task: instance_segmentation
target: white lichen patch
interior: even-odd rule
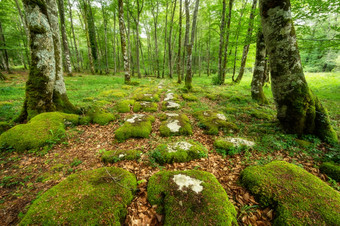
[[[221,120],[226,121],[226,119],[225,115],[219,113],[215,115],[217,116],[217,118]]]
[[[188,151],[192,146],[193,145],[189,143],[184,141],[180,141],[182,142],[178,142],[171,145],[168,145],[167,150],[169,153],[176,152],[179,150],[179,149]]]
[[[122,158],[123,158],[127,155],[125,154],[121,154],[117,157]]]
[[[203,181],[196,179],[186,175],[181,174],[175,175],[174,174],[173,180],[178,186],[179,188],[177,189],[183,191],[183,188],[187,187],[187,188],[192,190],[193,191],[197,193],[201,192],[203,190],[203,186],[200,184],[204,182]],[[185,190],[184,192],[186,192]]]
[[[133,117],[130,118],[126,120],[126,122],[133,123],[135,123],[137,121],[142,121],[145,115],[143,114],[134,114]]]
[[[167,113],[165,114],[169,117],[177,117],[180,115],[176,113]]]
[[[179,132],[179,131],[181,127],[179,123],[179,120],[174,120],[170,121],[167,125],[167,126],[170,130],[171,132],[175,132],[173,133]]]
[[[148,106],[152,103],[150,102],[144,101],[139,103],[141,104],[140,105],[144,106]]]
[[[207,112],[203,112],[204,117],[205,116],[209,116],[210,114]]]
[[[173,93],[169,93],[167,94],[166,95],[166,96],[164,100],[165,101],[173,100],[174,98],[174,94]]]
[[[242,145],[250,147],[254,146],[255,144],[254,142],[250,141],[240,138],[226,138],[227,141],[233,144],[238,147]]]
[[[144,94],[144,96],[149,97],[153,96],[151,95],[153,94]]]
[[[178,103],[171,101],[166,102],[169,103],[167,105],[167,109],[179,109],[180,107],[180,105]]]

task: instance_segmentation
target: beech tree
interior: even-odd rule
[[[301,63],[294,26],[293,25],[290,0],[281,0],[277,1],[267,0],[260,0],[260,12],[264,38],[266,46],[268,50],[271,72],[271,80],[272,90],[277,109],[277,117],[285,130],[290,133],[303,134],[315,134],[325,141],[332,143],[337,141],[337,136],[330,123],[327,111],[318,99],[309,88],[305,78]]]
[[[66,89],[63,77],[62,59],[57,7],[55,0],[36,1],[32,0],[25,0],[24,3],[25,10],[27,14],[27,20],[30,36],[30,42],[31,60],[29,76],[26,86],[26,95],[22,112],[17,121],[23,121],[31,119],[34,116],[43,112],[60,111],[71,113],[77,112],[77,110],[70,102],[66,93]]]
[[[121,41],[121,45],[124,63],[125,79],[125,83],[129,83],[130,81],[130,72],[129,63],[129,59],[126,47],[126,39],[125,35],[126,29],[125,31],[124,15],[123,0],[119,0],[118,2],[119,16],[119,24]]]

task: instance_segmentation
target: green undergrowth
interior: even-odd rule
[[[128,160],[135,160],[139,159],[142,153],[142,151],[136,150],[114,150],[110,151],[104,151],[106,152],[102,153],[101,160],[105,163],[114,163],[119,161]]]
[[[242,184],[254,194],[259,202],[264,206],[271,206],[275,208],[276,214],[273,225],[340,225],[340,194],[325,183],[322,180],[296,165],[281,161],[274,161],[264,166],[252,166],[245,169],[241,174],[240,180]]]
[[[162,136],[168,137],[174,135],[191,135],[193,134],[192,129],[189,118],[184,114],[175,114],[174,112],[174,116],[167,116],[165,113],[163,119],[166,120],[162,122],[159,130],[160,130],[161,137]]]
[[[148,183],[148,200],[151,205],[157,205],[157,212],[165,215],[164,225],[232,225],[237,225],[236,215],[236,211],[229,199],[224,189],[213,175],[207,172],[195,170],[190,170],[186,171],[162,171],[155,174],[151,177]],[[199,185],[193,186],[189,182],[187,186],[180,187],[174,180],[175,176],[198,181]]]
[[[134,100],[130,99],[128,100],[123,100],[117,103],[116,108],[119,113],[126,113],[130,112],[131,108],[131,106],[133,106],[135,102]]]
[[[127,206],[132,200],[137,187],[137,182],[135,176],[127,171],[119,168],[109,167],[111,168],[101,168],[89,171],[84,171],[78,174],[71,175],[57,185],[53,187],[36,199],[30,207],[27,213],[22,220],[19,225],[120,225],[124,222],[127,211]]]
[[[320,171],[325,174],[332,179],[333,179],[338,182],[340,182],[340,164],[337,164],[333,162],[325,162],[320,165]]]
[[[201,144],[195,141],[180,141],[178,142],[171,143],[165,144],[161,144],[157,146],[155,150],[151,151],[150,155],[151,159],[160,164],[179,162],[187,162],[196,159],[207,157],[207,149]]]
[[[27,124],[21,124],[14,127],[8,130],[0,135],[0,146],[2,150],[12,149],[18,152],[22,152],[26,150],[35,149],[42,147],[51,142],[55,139],[61,136],[65,135],[65,130],[66,126],[75,125],[79,123],[79,115],[61,113],[59,112],[49,112],[40,114],[31,119]]]

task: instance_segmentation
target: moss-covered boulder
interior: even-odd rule
[[[183,99],[187,101],[196,101],[199,99],[197,97],[190,93],[186,93],[182,94]]]
[[[255,145],[255,143],[251,141],[249,141],[245,139],[239,138],[228,137],[224,138],[217,138],[214,142],[214,146],[217,152],[223,155],[223,156],[228,155],[232,155],[237,154],[241,152],[249,149]]]
[[[180,108],[181,107],[180,104],[174,101],[170,100],[171,101],[166,101],[162,102],[162,109],[163,111],[170,110],[176,110]]]
[[[1,134],[6,131],[8,130],[13,126],[12,123],[6,122],[0,122],[0,134]]]
[[[120,113],[126,113],[130,112],[131,108],[131,106],[133,106],[135,102],[134,100],[125,100],[118,102],[116,106],[117,111]]]
[[[110,167],[102,168],[71,175],[63,181],[50,189],[33,202],[27,213],[22,220],[19,225],[121,225],[125,219],[127,212],[126,206],[132,201],[134,192],[136,191],[137,185],[135,176],[127,171],[119,168]]]
[[[338,182],[340,182],[340,165],[332,162],[325,162],[320,165],[320,171]]]
[[[168,92],[165,94],[164,101],[174,101],[178,100],[178,95],[173,93],[171,92],[172,91]]]
[[[153,90],[149,88],[139,88],[134,92],[133,99],[137,101],[142,101],[159,102],[160,100],[160,96],[159,98],[158,90]]]
[[[155,120],[154,116],[150,116],[143,114],[134,114],[126,120],[124,124],[119,128],[115,131],[115,139],[121,142],[126,140],[127,139],[132,137],[135,138],[148,138],[152,130],[152,124]]]
[[[140,111],[149,112],[156,112],[158,108],[158,107],[157,103],[153,102],[143,101],[138,102],[136,101],[133,106],[133,112],[142,112]]]
[[[263,166],[255,166],[247,167],[241,174],[241,183],[247,188],[257,197],[261,204],[265,206],[270,205],[274,205],[276,212],[276,217],[273,224],[276,225],[340,225],[340,194],[317,177],[309,173],[304,169],[292,164],[282,161],[275,161]]]
[[[124,160],[135,160],[139,159],[142,153],[142,151],[136,150],[114,150],[110,151],[106,151],[102,154],[101,158],[104,163],[113,163]]]
[[[189,170],[187,171],[162,171],[153,175],[148,182],[148,200],[151,205],[157,205],[157,212],[165,215],[164,225],[221,225],[225,226],[232,225],[237,225],[237,221],[236,217],[237,213],[233,205],[229,200],[225,191],[214,176],[207,172],[195,170]]]
[[[92,115],[92,122],[100,125],[105,125],[112,121],[113,121],[117,118],[116,117],[114,114],[107,112],[98,112]]]
[[[106,90],[100,93],[99,96],[106,97],[110,97],[119,98],[127,96],[127,93],[122,91],[123,90],[115,89],[109,89],[111,90]]]
[[[14,127],[8,130],[0,135],[0,149],[14,149],[15,151],[22,152],[26,150],[34,149],[45,146],[49,142],[53,140],[58,139],[65,134],[65,130],[66,126],[71,125],[77,125],[79,122],[79,116],[77,115],[58,112],[49,112],[40,114],[31,119],[27,124],[21,124]]]
[[[193,134],[192,129],[189,118],[184,114],[170,113],[166,113],[167,119],[166,121],[163,121],[160,127],[160,133],[162,136],[181,135],[191,135]]]
[[[238,130],[238,128],[234,123],[228,122],[226,117],[223,113],[215,111],[199,111],[194,114],[198,119],[199,121],[199,126],[205,129],[205,133],[213,135],[217,135],[219,131],[219,129],[223,128],[225,129],[234,131]]]
[[[151,156],[154,160],[160,164],[170,163],[177,162],[186,162],[190,161],[194,159],[198,159],[207,156],[207,149],[201,144],[197,142],[193,141],[181,141],[177,142],[168,144],[162,144],[156,147],[156,149],[151,152]]]

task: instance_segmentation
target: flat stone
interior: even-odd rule
[[[174,94],[172,93],[167,93],[165,98],[164,101],[167,101],[175,99],[174,98]]]
[[[134,114],[132,118],[127,119],[126,121],[130,123],[135,123],[136,121],[140,121],[144,119],[142,118],[146,115],[142,114]]]
[[[221,120],[227,121],[225,120],[227,120],[224,114],[216,114],[217,117]]]
[[[168,103],[167,108],[170,109],[176,109],[180,108],[180,105],[178,103],[171,101],[166,102]]]
[[[170,130],[172,132],[179,132],[179,130],[181,127],[179,123],[179,120],[174,120],[170,121],[167,125],[167,126]]]
[[[178,191],[179,190],[183,191],[184,186],[185,187],[189,188],[193,191],[197,193],[201,192],[203,190],[203,186],[201,186],[201,184],[203,181],[196,179],[186,175],[180,174],[178,174],[173,176],[173,180],[179,187]],[[186,192],[185,190],[184,192]]]
[[[169,117],[177,117],[180,115],[176,113],[167,113],[165,114]]]
[[[189,143],[184,141],[180,141],[182,142],[178,142],[172,145],[169,145],[167,149],[169,153],[173,152],[177,152],[178,149],[189,150],[190,148],[191,146],[192,148],[192,144]]]
[[[250,147],[254,146],[255,144],[254,142],[250,141],[240,138],[226,138],[226,142],[227,141],[233,144],[237,147],[242,146],[240,145],[244,145]]]

